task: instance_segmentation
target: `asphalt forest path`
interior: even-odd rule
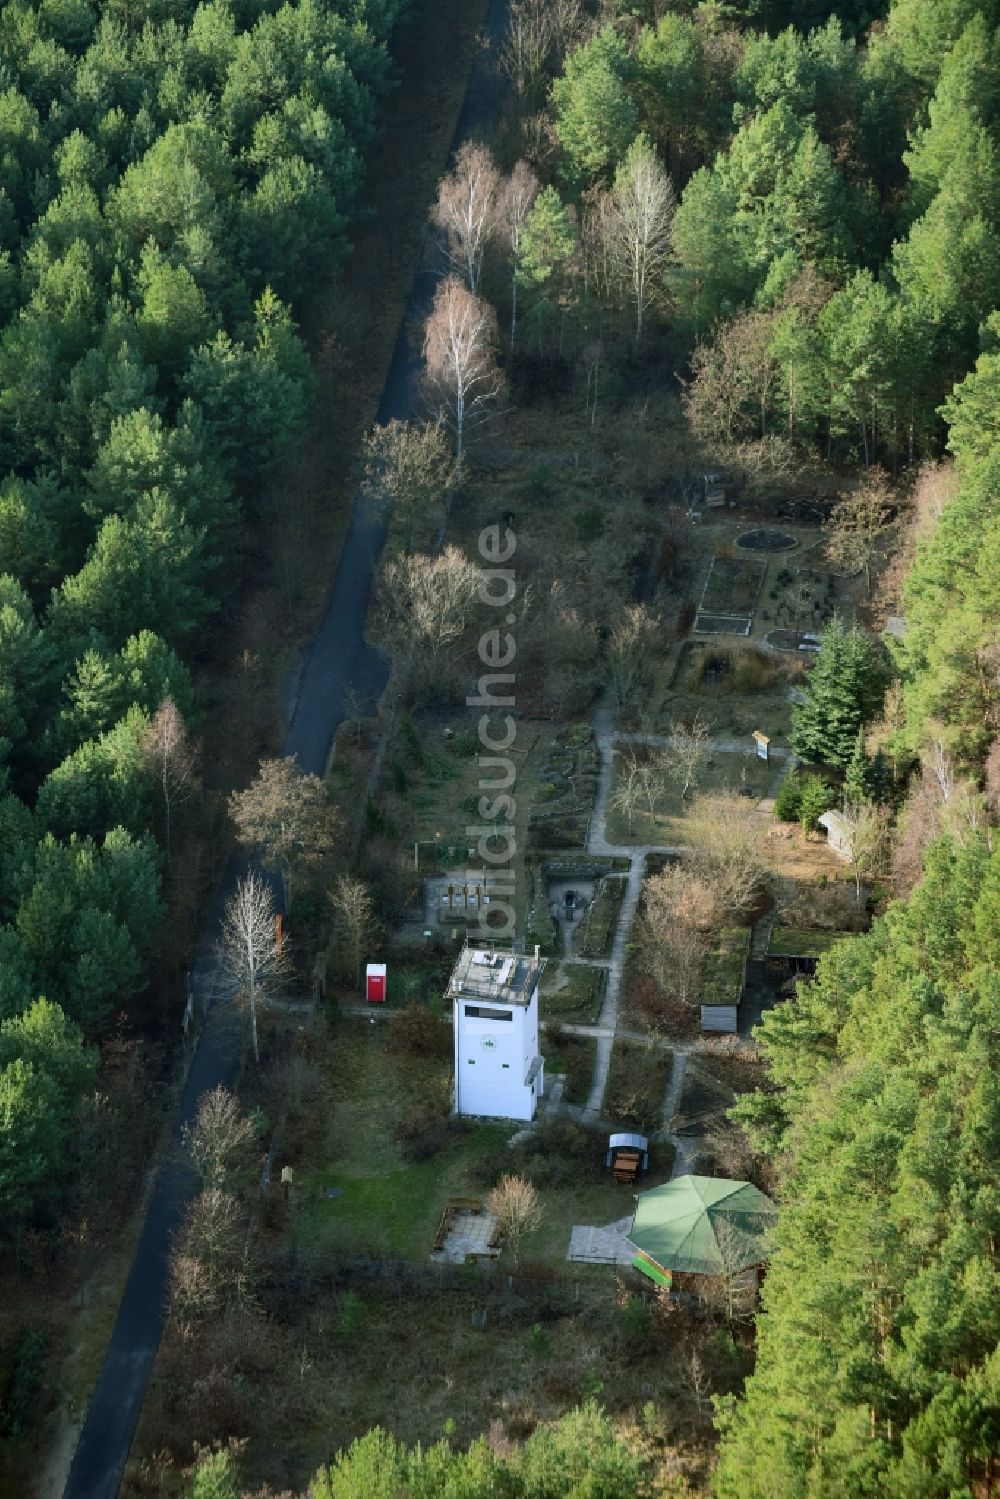
[[[146,1214],[104,1362],[79,1437],[64,1491],[64,1499],[116,1499],[165,1322],[171,1240],[180,1226],[194,1184],[180,1152],[183,1128],[193,1122],[203,1095],[221,1084],[232,1086],[239,1069],[239,1028],[230,1006],[215,1004],[214,949],[220,915],[245,866],[235,858],[228,867],[205,921],[192,974],[196,998],[206,1018],[198,1038],[173,1125],[171,1151],[152,1186]],[[383,508],[357,497],[323,621],[308,652],[295,692],[283,754],[296,756],[302,769],[323,775],[336,731],[347,715],[349,700],[374,705],[388,680],[387,662],[365,641],[364,628],[376,565],[386,536],[387,517]],[[377,414],[380,422],[414,415],[414,378],[419,362],[410,334],[428,312],[439,273],[423,266],[418,269],[398,336]],[[497,101],[485,48],[472,70],[452,147],[483,133],[496,116]],[[492,0],[485,30],[491,42],[498,42],[503,32],[508,0]]]

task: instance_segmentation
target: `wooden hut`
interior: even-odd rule
[[[738,1026],[738,1008],[742,994],[750,948],[750,930],[746,928],[725,928],[719,934],[707,957],[704,977],[700,1012],[702,1030],[707,1032],[736,1033]]]
[[[636,1252],[631,1265],[658,1285],[670,1288],[681,1278],[742,1281],[755,1288],[758,1268],[768,1256],[770,1233],[778,1217],[774,1203],[749,1182],[687,1174],[637,1195],[636,1213],[627,1239]]]
[[[768,966],[772,971],[782,972],[787,976],[803,975],[809,976],[814,973],[819,958],[836,942],[848,934],[819,928],[800,928],[777,925],[771,929],[766,955]]]

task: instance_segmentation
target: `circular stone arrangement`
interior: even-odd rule
[[[779,553],[793,549],[799,544],[797,538],[784,531],[768,528],[758,528],[742,534],[736,538],[736,545],[745,550],[769,553]]]

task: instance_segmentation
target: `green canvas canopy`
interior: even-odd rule
[[[777,1218],[777,1208],[766,1195],[747,1182],[690,1175],[685,1175],[654,1189],[637,1194],[637,1207],[629,1239],[632,1245],[666,1271],[710,1275],[741,1270],[759,1262],[767,1255],[770,1231]]]

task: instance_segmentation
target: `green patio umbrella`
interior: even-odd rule
[[[635,1248],[665,1271],[709,1275],[741,1270],[759,1262],[768,1252],[770,1231],[777,1219],[777,1208],[766,1195],[747,1182],[690,1175],[685,1175],[653,1189],[637,1194],[637,1207],[629,1239]]]

